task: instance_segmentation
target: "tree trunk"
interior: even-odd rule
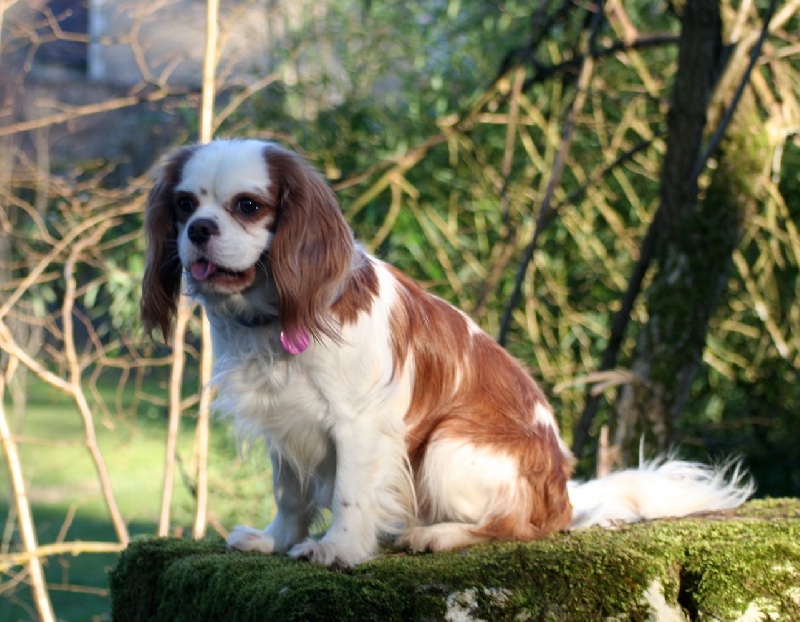
[[[721,100],[732,101],[732,92],[714,94],[715,107],[711,106],[715,80],[723,65],[722,26],[719,0],[688,0],[685,4],[679,48],[679,64],[668,120],[668,139],[661,184],[661,204],[656,223],[658,237],[653,281],[645,293],[649,319],[640,333],[632,368],[640,380],[621,389],[617,405],[617,423],[614,442],[624,466],[633,463],[642,439],[662,452],[678,441],[679,419],[690,395],[691,387],[700,367],[708,325],[728,281],[732,253],[739,240],[743,216],[753,199],[753,193],[743,193],[740,183],[730,173],[734,163],[739,167],[743,158],[752,164],[738,174],[758,174],[752,163],[764,160],[758,149],[737,149],[742,133],[759,124],[734,123],[726,136],[710,186],[700,194],[698,183],[698,171],[707,117]],[[741,68],[729,67],[726,74]],[[738,80],[725,80],[735,86]]]

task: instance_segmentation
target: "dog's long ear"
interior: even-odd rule
[[[339,329],[330,312],[331,305],[342,293],[347,276],[350,272],[355,248],[353,235],[342,214],[333,192],[324,178],[299,156],[275,145],[268,145],[264,150],[270,178],[277,186],[278,209],[274,237],[270,251],[272,271],[278,292],[280,321],[283,331],[292,338],[301,337],[302,333],[318,338],[324,335],[339,340]]]
[[[173,202],[174,188],[178,184],[184,166],[196,147],[191,146],[180,148],[165,157],[155,170],[154,183],[148,195],[146,207],[144,226],[146,237],[146,263],[142,286],[142,296],[140,306],[141,318],[145,329],[151,337],[156,328],[160,329],[165,343],[169,338],[172,322],[177,310],[177,303],[180,293],[182,269],[177,247],[177,233],[173,213]]]

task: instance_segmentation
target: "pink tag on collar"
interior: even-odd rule
[[[280,342],[285,351],[290,354],[296,355],[301,353],[308,348],[310,341],[308,333],[304,330],[300,329],[299,331],[293,333],[291,332],[281,331],[280,336]]]

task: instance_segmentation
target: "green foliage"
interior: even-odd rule
[[[366,247],[412,275],[432,291],[469,312],[490,334],[497,334],[523,249],[530,239],[551,179],[576,86],[579,61],[587,51],[583,38],[591,16],[584,8],[448,1],[401,4],[374,0],[355,10],[347,2],[326,7],[325,17],[295,23],[291,41],[303,52],[288,64],[292,79],[279,82],[226,121],[221,134],[253,133],[283,140],[306,154],[333,182],[348,220]],[[571,147],[551,200],[556,213],[548,219],[523,286],[524,302],[514,313],[507,349],[526,363],[552,396],[567,441],[585,400],[584,387],[574,380],[596,370],[609,337],[610,324],[658,203],[668,103],[675,72],[677,48],[675,42],[605,53],[622,39],[620,25],[610,14],[592,44],[597,53],[582,109],[575,115]],[[738,188],[746,176],[733,163],[725,192],[752,194],[751,213],[723,305],[711,322],[706,353],[680,432],[692,453],[714,453],[738,414],[709,407],[716,390],[722,397],[735,391],[736,378],[759,375],[757,362],[779,353],[790,368],[798,358],[798,342],[790,318],[796,317],[797,219],[786,180],[796,179],[798,167],[790,146],[784,152],[779,190],[764,184]],[[635,2],[624,9],[640,33],[674,36],[679,32],[679,17]],[[627,368],[634,358],[637,332],[649,317],[642,302],[637,303],[617,364]],[[749,127],[763,129],[769,111],[768,100],[748,92]],[[740,149],[768,160],[775,144],[763,144],[764,131],[739,140]],[[609,390],[594,427],[614,421],[614,392]],[[782,71],[797,71],[797,60],[787,54]],[[758,173],[758,157],[748,159],[752,180]],[[779,90],[777,74],[764,74],[772,89]],[[526,81],[519,95],[513,95],[516,77]],[[748,16],[747,28],[758,28],[755,16]],[[291,45],[277,61],[291,59]],[[564,386],[557,396],[549,389]]]
[[[507,140],[509,81],[492,84],[504,60],[512,62],[533,36],[528,6],[463,3],[404,5],[372,1],[368,11],[335,13],[312,29],[317,42],[305,54],[325,55],[327,32],[348,32],[347,44],[335,47],[325,85],[335,85],[340,101],[325,105],[317,81],[299,80],[290,87],[281,83],[279,97],[267,93],[244,110],[248,132],[258,127],[297,146],[341,187],[339,194],[346,215],[367,247],[422,281],[431,290],[470,312],[490,333],[496,333],[507,300],[520,251],[531,234],[546,187],[565,112],[573,93],[571,70],[563,70],[556,79],[535,83],[519,98],[520,116],[511,145]],[[652,139],[665,112],[660,92],[643,93],[633,66],[610,57],[594,81],[589,108],[581,113],[569,166],[555,196],[565,220],[552,220],[530,273],[524,315],[518,317],[508,346],[550,386],[591,368],[607,336],[605,328],[637,246],[637,238],[652,209],[658,191],[655,170],[643,154],[600,182],[610,188],[592,189],[592,179],[622,151]],[[578,11],[559,16],[558,27],[531,51],[543,72],[578,55],[583,15]],[[572,390],[555,401],[564,405],[562,424],[568,436],[581,394]],[[648,59],[654,71],[667,71],[674,61],[672,49],[655,49]],[[405,155],[439,137],[415,165],[402,164]],[[588,185],[587,209],[573,208],[569,197]],[[597,115],[609,115],[609,126],[597,129]],[[397,170],[390,183],[378,186],[382,174]],[[366,171],[372,172],[355,185],[348,180]],[[227,128],[242,128],[240,119],[230,118]],[[483,94],[488,102],[469,112]],[[510,147],[510,166],[503,168]],[[653,83],[666,88],[660,76]]]
[[[694,407],[684,415],[683,428],[691,445],[704,444],[707,451],[715,455],[738,453],[745,455],[763,493],[778,495],[795,495],[800,488],[800,465],[791,439],[797,437],[800,415],[795,406],[800,398],[797,380],[797,356],[791,343],[797,339],[797,279],[800,272],[799,241],[796,224],[800,219],[800,205],[796,200],[800,149],[790,142],[783,154],[779,191],[750,214],[744,229],[743,240],[734,256],[735,273],[731,276],[726,299],[713,320],[705,358],[712,366],[696,381]],[[702,453],[690,447],[689,451],[702,457]]]

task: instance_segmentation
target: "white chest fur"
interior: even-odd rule
[[[296,356],[285,353],[278,344],[276,330],[272,328],[245,328],[228,324],[220,331],[214,331],[215,361],[213,383],[217,395],[214,406],[221,415],[232,419],[240,440],[265,437],[273,451],[279,451],[282,458],[294,465],[299,473],[313,473],[328,451],[330,422],[328,405],[310,377],[309,370],[302,360],[309,352]]]

